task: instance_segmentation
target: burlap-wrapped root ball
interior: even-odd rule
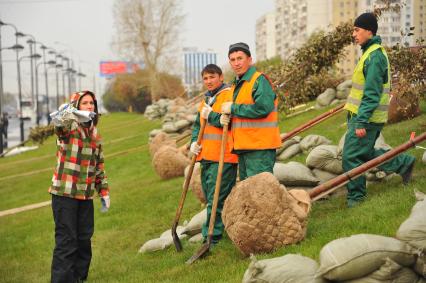
[[[194,166],[193,173],[190,182],[189,187],[195,196],[202,204],[206,204],[207,202],[205,198],[204,194],[202,190],[201,177],[201,167],[199,162],[196,162]],[[189,166],[188,165],[185,169],[185,181],[189,170]],[[183,187],[184,185],[186,183],[183,183]]]
[[[282,246],[299,242],[304,238],[307,218],[307,213],[303,208],[298,205],[298,201],[288,193],[284,186],[280,186],[280,184],[273,174],[269,173],[260,173],[260,174],[250,177],[235,186],[226,200],[224,205],[222,218],[227,232],[230,238],[243,254],[247,256],[253,253],[259,253],[270,252]]]
[[[162,146],[155,154],[153,158],[152,163],[156,172],[160,177],[162,179],[169,179],[174,177],[183,176],[185,167],[190,163],[190,160],[180,152],[176,147],[168,146]]]
[[[176,142],[167,134],[163,132],[160,132],[152,139],[149,145],[149,151],[152,158],[155,154],[162,146],[166,145],[174,147],[178,147],[176,146]]]

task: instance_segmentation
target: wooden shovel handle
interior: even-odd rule
[[[227,125],[223,127],[222,139],[219,163],[216,182],[215,187],[214,197],[213,201],[212,210],[210,218],[209,228],[208,233],[209,238],[211,239],[213,235],[214,225],[216,218],[216,214],[219,196],[222,177],[223,168],[224,162],[224,157],[227,141],[228,129],[228,125]],[[229,115],[227,114],[221,114],[224,115]]]

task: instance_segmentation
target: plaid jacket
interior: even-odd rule
[[[104,169],[104,160],[101,140],[96,127],[84,128],[75,121],[70,125],[70,129],[62,128],[55,128],[55,131],[58,136],[57,143],[57,165],[53,175],[52,182],[49,192],[52,194],[84,200],[88,199],[92,199],[95,191],[100,195],[104,196],[109,194],[109,189],[106,175]]]

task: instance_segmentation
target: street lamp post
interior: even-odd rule
[[[4,153],[3,152],[3,148],[4,144],[3,137],[5,130],[4,131],[3,114],[3,109],[2,111],[3,103],[3,81],[2,66],[2,62],[1,49],[2,51],[1,44],[1,28],[4,24],[5,25],[1,20],[0,23],[0,154]],[[5,139],[7,135],[7,128],[6,130],[6,134]]]
[[[39,74],[38,69],[40,65],[44,65],[45,70],[47,70],[46,67],[47,64],[51,64],[52,61],[46,62],[44,57],[44,61],[37,64],[36,63],[35,74],[35,78],[36,94],[36,98],[37,102],[36,106],[37,112],[37,125],[39,125],[40,119],[42,111],[41,112],[39,108],[38,97],[39,93],[38,74]],[[45,71],[45,90],[46,94],[47,110],[47,114],[50,118],[49,114],[49,110],[48,105],[49,101],[48,96],[48,81],[47,72]],[[49,124],[49,119],[47,119],[47,123]],[[52,63],[55,64],[56,64],[56,62]]]
[[[50,124],[51,118],[49,114],[50,114],[49,105],[50,102],[49,101],[48,82],[48,69],[46,65],[45,66],[45,71],[46,95],[47,113],[47,120],[48,124]],[[47,65],[51,66],[56,67],[56,61],[52,60],[49,60],[47,63]]]
[[[59,69],[63,67],[63,65],[61,64],[56,64],[56,100],[57,108],[59,108],[59,75],[58,73]]]
[[[12,49],[16,51],[16,60],[18,63],[18,52],[24,48],[18,44],[18,37],[22,36],[23,34],[19,32],[18,31],[15,25],[8,23],[7,23],[0,21],[0,28],[3,26],[9,26],[13,28],[15,32],[15,36],[16,40],[15,45],[10,48],[6,48],[8,49]],[[2,71],[1,54],[0,56],[0,82],[1,80],[0,87],[0,115],[2,115],[3,99],[3,88]],[[0,153],[4,152],[3,151],[3,134],[5,134],[6,139],[7,137],[7,128],[4,128],[3,119],[0,119]],[[1,35],[0,37],[0,55],[1,53]]]
[[[24,34],[24,36],[32,38],[26,41],[29,44],[30,58],[30,66],[31,70],[30,74],[31,78],[31,96],[32,104],[34,105],[35,96],[34,89],[34,60],[36,60],[32,55],[36,53],[36,42],[35,37],[29,34]]]
[[[20,116],[19,114],[20,124],[20,138],[21,142],[24,142],[24,121],[22,115],[22,91],[21,78],[20,65],[20,61],[24,59],[25,58],[33,59],[37,59],[41,58],[41,55],[37,54],[34,54],[30,56],[24,56],[20,58],[19,57],[17,62],[18,74],[18,88],[19,106],[19,110]]]
[[[82,77],[86,77],[86,75],[80,71],[77,73],[78,79],[78,90],[80,91],[82,90],[81,85],[81,79]]]

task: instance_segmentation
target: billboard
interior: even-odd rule
[[[143,68],[143,63],[136,63],[124,61],[101,61],[100,64],[100,76],[102,77],[111,78],[118,74],[132,73],[139,69]]]

